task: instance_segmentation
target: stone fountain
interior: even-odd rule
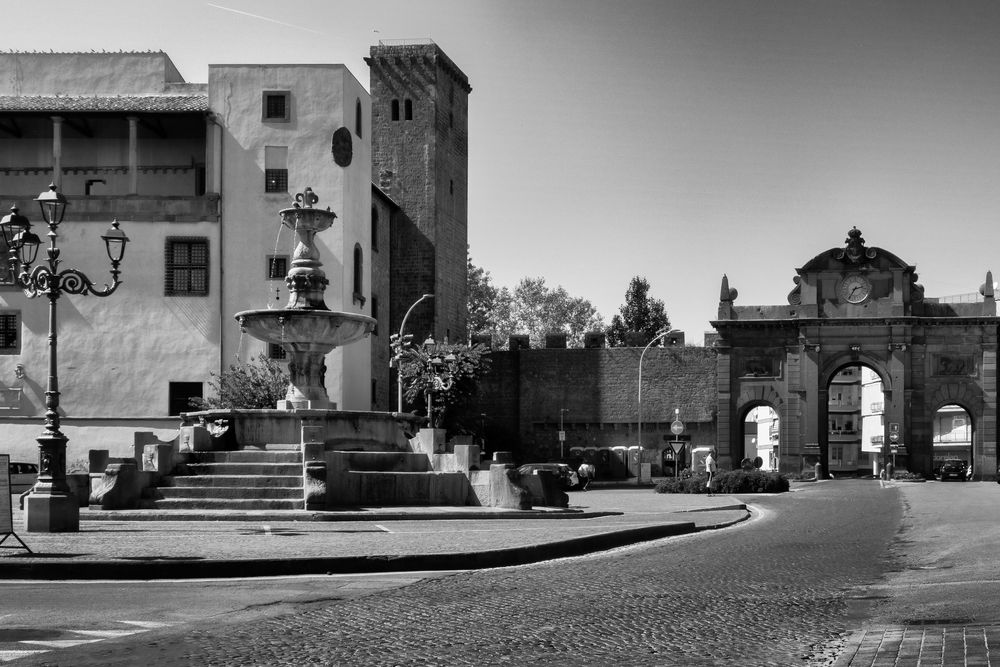
[[[332,210],[315,208],[318,198],[308,186],[303,193],[296,195],[294,206],[279,211],[282,225],[292,230],[297,237],[290,270],[285,278],[290,297],[285,308],[240,311],[235,316],[243,331],[257,339],[282,346],[287,353],[290,382],[285,399],[277,404],[277,409],[335,409],[322,382],[325,366],[324,357],[336,347],[349,344],[369,335],[376,323],[376,319],[355,313],[332,311],[324,303],[324,293],[329,282],[321,268],[322,264],[315,243],[315,235],[330,228],[337,216]]]
[[[259,340],[281,345],[287,353],[290,381],[285,397],[274,409],[219,409],[184,413],[178,439],[164,444],[137,433],[135,459],[121,459],[92,477],[91,504],[100,503],[105,510],[139,506],[160,509],[208,510],[212,509],[328,511],[350,506],[434,505],[489,505],[525,509],[531,506],[530,493],[517,483],[517,472],[508,462],[496,463],[481,471],[479,446],[456,442],[438,448],[433,429],[419,430],[417,415],[391,412],[339,410],[332,404],[323,383],[326,355],[335,348],[356,342],[371,332],[377,320],[361,314],[331,311],[322,298],[329,281],[321,268],[315,235],[332,227],[337,216],[331,211],[317,208],[318,197],[308,188],[295,198],[295,206],[279,211],[281,223],[295,232],[297,243],[286,282],[291,296],[285,308],[241,311],[234,316],[244,332]],[[142,461],[141,474],[136,468],[137,459]]]

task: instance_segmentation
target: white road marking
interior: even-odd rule
[[[102,639],[80,639],[76,640],[22,640],[17,643],[24,644],[43,646],[51,648],[67,648],[83,644],[99,642]]]
[[[393,531],[380,524],[374,524],[375,527],[384,532],[389,533],[393,533]]]
[[[6,662],[22,658],[36,655],[47,652],[46,650],[4,650],[0,649],[0,662]]]

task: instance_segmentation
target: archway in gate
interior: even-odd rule
[[[744,445],[741,462],[748,460],[755,463],[759,463],[759,469],[767,471],[778,471],[780,456],[780,418],[773,406],[766,404],[761,404],[752,407],[748,410],[743,421],[744,427],[743,435]]]
[[[898,444],[886,448],[885,389],[882,377],[875,368],[863,363],[851,361],[833,371],[829,376],[827,387],[826,413],[827,433],[825,456],[826,467],[832,477],[854,477],[880,474],[885,466],[885,462],[899,456]],[[898,467],[898,459],[893,465]]]
[[[936,476],[939,469],[945,460],[952,459],[960,459],[966,466],[974,461],[973,448],[974,435],[975,431],[972,417],[968,410],[958,404],[953,403],[941,406],[935,413],[933,424],[934,470]]]
[[[953,298],[925,298],[914,267],[882,248],[867,246],[858,229],[849,230],[844,246],[825,250],[796,270],[786,305],[736,305],[737,293],[723,275],[717,320],[711,322],[717,333],[717,447],[722,468],[738,467],[747,452],[746,421],[752,409],[766,404],[778,414],[779,469],[790,474],[810,470],[820,462],[823,474],[872,474],[894,459],[896,468],[931,476],[944,442],[935,442],[935,428],[943,434],[938,411],[946,406],[959,405],[972,425],[968,450],[976,479],[994,479],[997,468],[997,355],[1000,327],[991,275],[987,272],[980,292]],[[847,413],[831,408],[831,393],[836,394],[842,381],[838,376],[848,367],[871,373],[881,384],[881,399],[861,396],[848,424]]]

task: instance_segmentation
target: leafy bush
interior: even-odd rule
[[[218,374],[211,373],[210,387],[215,392],[215,396],[203,399],[199,398],[191,398],[191,405],[197,409],[260,409],[275,408],[278,401],[284,399],[287,391],[289,378],[280,364],[262,354],[250,362],[231,365],[228,370]]]
[[[896,470],[893,474],[893,480],[924,480],[923,476],[919,473],[915,473],[904,470]]]
[[[789,482],[782,474],[770,472],[734,470],[719,473],[716,477],[713,492],[723,494],[770,493],[788,492],[789,488]],[[685,478],[668,478],[658,483],[654,490],[658,493],[708,493],[707,482],[707,476],[702,473]]]

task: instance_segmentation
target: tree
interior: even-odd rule
[[[493,319],[500,305],[500,290],[493,285],[490,273],[482,268],[473,265],[470,255],[467,259],[468,268],[467,277],[468,291],[468,327],[470,334],[477,334],[490,333],[494,327]]]
[[[559,332],[567,334],[570,346],[582,346],[583,334],[588,331],[598,331],[606,328],[602,317],[588,300],[572,296],[561,286],[549,288],[542,277],[532,278],[526,277],[519,282],[510,295],[510,306],[504,320],[500,322],[500,333],[505,334],[504,341],[513,333],[529,333],[532,346],[536,347],[542,344],[547,333]]]
[[[607,331],[607,340],[610,347],[621,347],[630,345],[633,337],[647,342],[652,340],[659,332],[670,329],[670,323],[663,301],[649,297],[650,284],[643,276],[634,276],[631,281],[625,295],[625,302],[620,308],[620,312],[613,317],[611,325]]]
[[[460,423],[462,410],[470,404],[476,393],[478,378],[489,369],[488,351],[484,346],[447,343],[426,343],[419,346],[404,349],[400,367],[400,372],[405,390],[405,398],[411,404],[427,408],[427,396],[431,393],[434,409],[433,427],[449,427],[453,429]]]
[[[212,372],[209,383],[216,395],[208,398],[191,398],[192,407],[200,409],[260,409],[275,408],[278,401],[285,398],[289,381],[289,377],[277,362],[262,354],[255,359],[246,363],[233,364],[226,370],[218,374]]]

